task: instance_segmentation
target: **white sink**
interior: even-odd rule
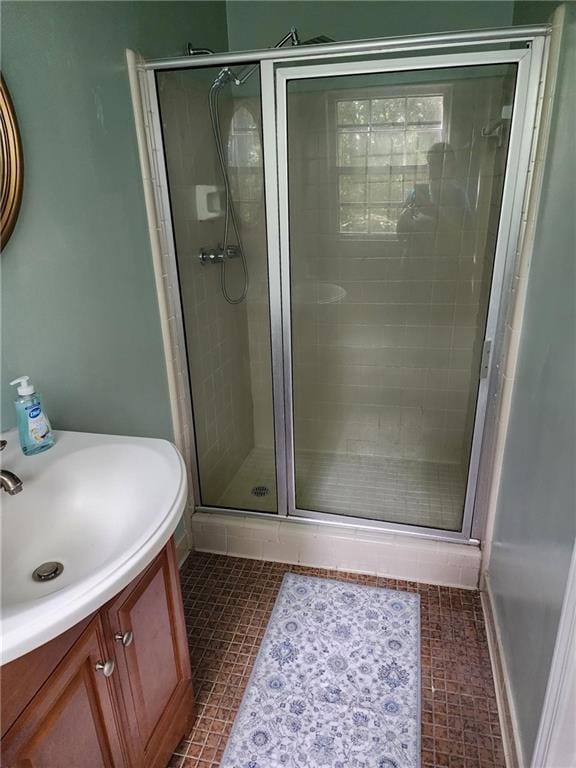
[[[34,649],[68,629],[97,609],[131,582],[164,546],[176,528],[186,501],[186,472],[181,456],[172,444],[163,440],[56,431],[56,445],[44,453],[27,457],[22,454],[15,430],[3,435],[9,444],[0,455],[1,466],[15,473],[23,482],[23,490],[13,497],[1,491],[1,585],[2,601],[1,663],[6,663]],[[64,566],[63,572],[52,581],[38,582],[32,579],[33,570],[46,561],[58,561]]]

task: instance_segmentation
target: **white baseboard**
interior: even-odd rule
[[[506,658],[503,651],[500,631],[496,619],[496,615],[493,609],[493,598],[490,586],[489,574],[483,573],[481,599],[485,620],[489,651],[491,660],[504,750],[507,768],[524,768],[525,764],[519,737],[519,732],[512,693],[510,687],[510,680],[507,669]]]
[[[571,564],[566,585],[563,605],[540,723],[532,760],[531,768],[540,768],[540,766],[553,766],[557,768],[574,768],[576,764],[576,736],[574,726],[574,717],[576,710],[576,545],[573,550]]]
[[[477,590],[480,564],[480,551],[478,547],[466,544],[429,540],[401,534],[393,534],[370,529],[318,524],[291,520],[274,520],[239,514],[207,513],[197,512],[192,517],[191,524],[195,550],[240,557],[339,570],[398,579]]]

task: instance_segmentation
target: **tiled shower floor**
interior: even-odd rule
[[[460,465],[390,458],[315,452],[303,452],[296,455],[297,501],[299,508],[342,514],[392,522],[455,530],[460,528],[465,488],[465,475]],[[250,453],[219,500],[221,506],[262,511],[275,511],[275,482],[273,454],[270,450],[256,448]],[[256,497],[251,490],[257,486],[265,486],[270,490],[266,496]]]
[[[217,768],[273,606],[284,572],[288,571],[416,592],[421,595],[422,733],[422,768],[504,768],[505,764],[483,616],[478,592],[262,561],[241,559],[204,553],[192,553],[182,569],[181,577],[198,712],[194,728],[179,745],[169,764],[169,768]]]

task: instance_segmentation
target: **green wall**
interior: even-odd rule
[[[13,98],[21,130],[25,163],[25,188],[20,218],[2,257],[2,427],[14,425],[13,390],[7,383],[17,375],[29,374],[45,398],[47,411],[55,427],[88,431],[171,437],[171,421],[157,305],[125,59],[125,47],[135,48],[146,56],[166,56],[182,53],[187,40],[221,50],[227,48],[225,5],[221,2],[47,2],[2,2],[2,69]]]
[[[149,57],[182,53],[186,41],[220,50],[270,45],[295,23],[303,38],[321,33],[342,39],[509,24],[543,19],[550,2],[380,2],[313,0],[302,2],[233,0],[229,2],[16,2],[2,2],[2,68],[14,100],[21,129],[25,160],[25,187],[21,214],[15,231],[2,256],[2,311],[3,331],[0,416],[3,429],[14,425],[13,393],[6,383],[14,376],[28,373],[45,396],[47,409],[56,427],[111,432],[170,436],[170,418],[159,323],[124,56],[125,47],[134,47]]]
[[[554,11],[562,2],[562,0],[520,0],[514,3],[513,23],[516,25],[526,25],[547,23]]]
[[[565,28],[540,207],[537,219],[517,373],[512,402],[489,573],[526,764],[530,764],[542,708],[576,533],[576,298],[576,92],[573,85],[576,68],[576,4],[567,7],[567,24]]]
[[[267,0],[232,0],[227,3],[229,49],[249,49],[271,46],[281,38],[292,26],[296,26],[302,40],[322,34],[339,41],[355,39],[488,27],[512,25],[514,3],[510,0],[498,0],[482,2],[455,2],[440,0],[406,1],[388,0]]]

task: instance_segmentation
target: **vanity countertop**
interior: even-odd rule
[[[1,435],[9,443],[0,456],[2,467],[16,474],[23,482],[23,490],[14,497],[2,492],[1,531],[2,602],[1,663],[7,663],[40,646],[73,626],[96,610],[131,582],[158,554],[175,530],[186,503],[187,487],[185,465],[176,447],[166,440],[61,431],[55,431],[56,443],[51,449],[34,456],[24,456],[20,449],[16,430]],[[47,581],[36,581],[32,574],[42,563],[60,563],[64,568],[59,575]]]

